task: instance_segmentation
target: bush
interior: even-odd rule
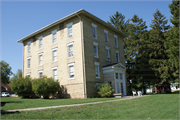
[[[102,97],[108,97],[112,96],[112,95],[114,91],[114,89],[112,89],[111,85],[106,83],[102,83],[101,85],[97,86],[97,94],[101,96]]]
[[[23,78],[17,78],[11,81],[10,86],[11,86],[11,90],[17,94],[18,96],[22,96],[24,98],[32,97],[34,95],[32,91],[32,85],[31,78],[27,77]]]
[[[35,93],[35,95],[39,97],[42,96],[46,99],[47,97],[48,99],[50,95],[54,95],[58,90],[60,86],[59,87],[59,83],[58,81],[54,81],[54,79],[52,78],[48,78],[44,76],[42,77],[44,78],[38,79],[33,79],[33,84],[32,88],[34,93]]]

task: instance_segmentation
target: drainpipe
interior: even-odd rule
[[[83,72],[83,79],[84,93],[84,98],[88,97],[87,96],[86,91],[86,79],[85,66],[84,53],[84,46],[83,33],[82,20],[82,19],[78,14],[76,11],[77,16],[79,17],[81,30],[81,44],[82,48],[81,46],[82,50],[82,58]]]

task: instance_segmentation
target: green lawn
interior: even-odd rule
[[[141,97],[134,99],[119,101],[110,102],[91,105],[87,105],[70,107],[59,108],[42,110],[30,111],[23,111],[19,113],[5,114],[1,114],[1,119],[149,119],[179,119],[179,94],[158,94],[156,95],[152,95],[144,97]]]
[[[8,110],[19,109],[28,108],[45,107],[50,106],[67,105],[72,104],[85,103],[92,102],[103,101],[117,99],[122,99],[120,98],[96,98],[80,99],[23,99],[19,97],[1,97],[1,101],[7,101],[11,103],[7,103],[5,106],[1,107],[1,110]]]

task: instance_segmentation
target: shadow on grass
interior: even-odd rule
[[[20,113],[19,111],[12,112],[10,111],[1,110],[1,115],[9,114]]]

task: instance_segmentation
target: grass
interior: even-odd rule
[[[45,107],[50,106],[67,105],[72,104],[85,103],[92,102],[103,101],[117,99],[121,99],[119,98],[96,98],[80,99],[27,99],[23,98],[23,99],[19,97],[1,97],[1,101],[6,101],[10,102],[5,105],[6,106],[1,107],[1,110],[10,110],[19,109],[28,108]]]
[[[30,119],[179,119],[179,94],[156,94],[158,95],[153,95],[144,97],[140,97],[135,99],[131,99],[127,100],[110,102],[91,105],[87,105],[70,107],[59,108],[42,110],[28,111],[23,111],[19,113],[5,114],[1,114],[1,119],[25,119],[23,118]]]

